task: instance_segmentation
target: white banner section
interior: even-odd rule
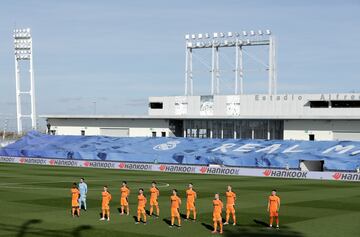
[[[0,156],[0,163],[7,163],[30,164],[40,165],[59,166],[75,167],[98,168],[110,169],[129,170],[154,171],[163,172],[201,174],[224,175],[245,176],[268,177],[281,178],[304,179],[326,180],[347,181],[360,181],[360,173],[338,172],[317,172],[293,170],[273,169],[249,168],[214,166],[215,167],[207,166],[184,165],[170,164],[161,164],[139,163],[121,162],[99,161],[73,160],[53,159],[37,158],[15,157],[8,157]]]

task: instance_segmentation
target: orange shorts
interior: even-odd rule
[[[222,221],[222,218],[221,213],[213,213],[213,220],[214,222],[218,221]]]
[[[127,198],[125,198],[121,197],[120,201],[120,205],[123,206],[128,206],[128,202]]]
[[[191,210],[195,209],[195,203],[193,202],[187,202],[186,204],[186,208],[189,210]]]
[[[180,216],[179,211],[179,209],[177,208],[171,208],[171,217],[179,217]]]
[[[72,200],[72,207],[79,207],[79,204],[78,199],[74,199],[76,200]]]
[[[145,211],[145,207],[143,206],[138,206],[137,211],[137,212],[142,214],[147,213]]]
[[[150,206],[158,206],[158,202],[157,199],[150,199]]]
[[[102,210],[109,210],[110,209],[109,205],[102,205]]]
[[[279,215],[277,210],[270,210],[270,217],[278,217],[278,215]]]
[[[236,212],[235,211],[234,205],[227,205],[226,208],[226,212],[227,214],[232,213],[232,214]]]

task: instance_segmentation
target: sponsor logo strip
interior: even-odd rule
[[[30,164],[43,165],[58,166],[77,167],[100,168],[111,169],[134,170],[165,172],[176,173],[192,173],[197,174],[220,175],[250,176],[263,177],[285,178],[302,179],[318,179],[344,181],[356,181],[360,182],[360,173],[336,172],[310,172],[294,170],[265,169],[247,168],[225,167],[213,167],[203,166],[158,164],[140,163],[118,162],[94,161],[73,160],[57,159],[34,158],[20,157],[10,157],[0,156],[0,163],[11,163]]]

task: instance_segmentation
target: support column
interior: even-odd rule
[[[216,94],[219,94],[220,92],[220,76],[219,61],[219,47],[216,47],[215,53],[216,53],[215,59],[216,61]]]
[[[185,95],[193,95],[193,83],[192,76],[193,78],[192,71],[192,49],[186,46],[186,50],[185,63]]]
[[[36,108],[35,105],[35,88],[34,79],[33,62],[33,52],[31,52],[30,57],[30,67],[29,71],[30,75],[30,89],[31,107],[31,115],[32,125],[32,129],[36,130],[37,128]],[[32,49],[32,41],[31,43],[31,51]]]
[[[275,44],[275,40],[273,36],[270,36],[269,41],[269,78],[268,87],[269,85],[268,91],[269,95],[273,95],[276,94],[277,90],[276,79],[276,59]]]
[[[17,122],[17,130],[18,134],[20,134],[22,133],[22,129],[21,112],[22,112],[21,107],[21,101],[20,84],[20,72],[19,63],[15,55],[15,70],[16,88],[16,98]]]
[[[235,72],[235,94],[243,94],[243,59],[242,46],[240,45],[239,44],[237,39],[236,45],[237,44],[235,48],[236,50]]]
[[[211,72],[211,94],[214,95],[215,93],[215,79],[216,75],[215,66],[215,48],[214,43],[213,41],[212,51],[212,55]]]

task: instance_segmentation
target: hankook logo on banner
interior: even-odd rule
[[[160,165],[159,168],[160,171],[168,172],[185,173],[195,173],[196,171],[196,167],[192,166],[188,166],[174,165]]]
[[[360,181],[360,173],[343,173],[337,172],[332,175],[333,179],[337,180],[352,181]]]
[[[287,178],[291,178],[306,179],[307,177],[308,172],[302,171],[281,170],[274,170],[268,169],[263,172],[263,174],[264,176],[269,177],[274,177]]]

